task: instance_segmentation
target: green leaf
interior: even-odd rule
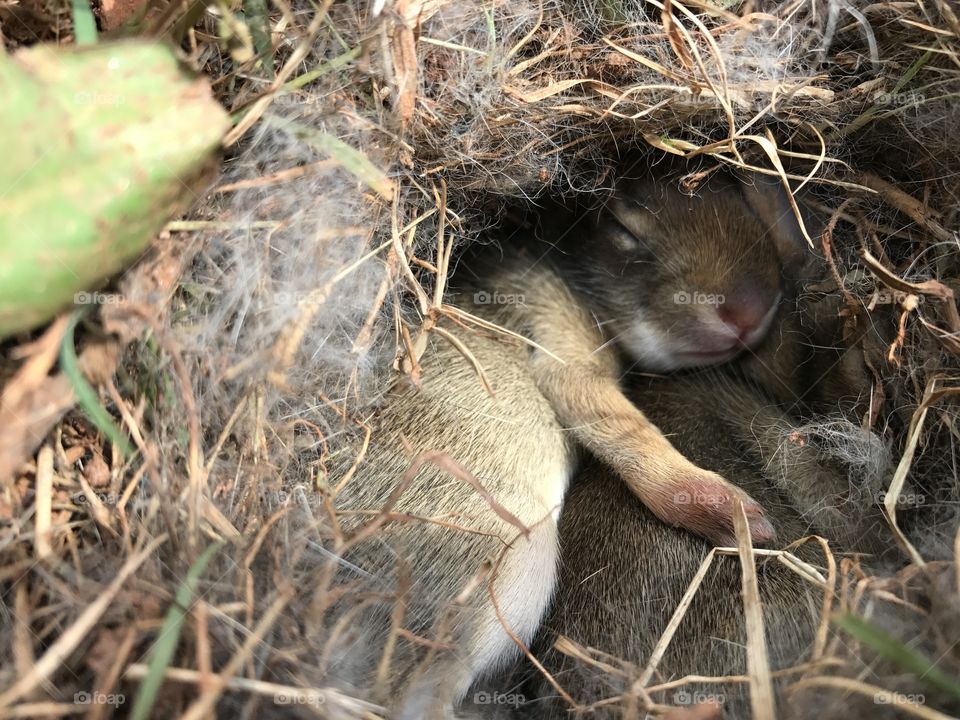
[[[170,48],[160,44],[124,42],[77,47],[34,46],[12,56],[0,55],[0,137],[18,139],[6,144],[0,168],[0,338],[42,324],[74,301],[75,293],[97,287],[136,258],[169,218],[179,214],[196,199],[196,190],[205,182],[229,120],[210,94],[208,85],[185,73]]]

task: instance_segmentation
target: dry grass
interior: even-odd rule
[[[347,465],[359,466],[371,436],[370,407],[395,368],[417,380],[419,357],[442,315],[485,331],[493,330],[448,304],[444,286],[462,248],[508,213],[547,194],[602,197],[627,149],[694,156],[807,181],[831,222],[823,237],[810,239],[827,255],[855,339],[876,379],[870,413],[862,420],[903,458],[885,496],[892,537],[913,560],[895,576],[873,575],[826,550],[820,570],[781,553],[779,559],[824,590],[822,621],[808,665],[795,669],[798,713],[809,689],[867,697],[886,691],[905,716],[940,719],[960,706],[948,687],[929,686],[901,649],[906,642],[949,672],[959,669],[960,594],[957,463],[960,326],[957,315],[960,144],[960,22],[947,1],[846,3],[809,0],[775,3],[528,1],[479,4],[413,0],[367,5],[273,1],[262,16],[251,3],[244,19],[211,8],[183,38],[190,61],[205,71],[236,118],[221,180],[186,219],[170,223],[151,253],[117,282],[125,302],[104,307],[81,335],[80,364],[135,450],[127,456],[73,407],[75,385],[55,364],[67,322],[3,345],[0,473],[0,718],[139,713],[135,696],[163,683],[156,717],[280,713],[291,708],[327,717],[378,717],[384,710],[326,684],[333,638],[311,637],[309,620],[324,615],[343,590],[331,585],[333,559],[365,532],[343,533],[332,505],[325,469],[349,447],[361,448]],[[751,662],[747,677],[715,679],[750,683],[757,719],[772,716],[750,550],[741,546]],[[664,712],[649,696],[701,676],[653,684],[656,664],[671,642],[669,627],[645,671],[637,674],[581,648],[568,648],[601,670],[635,678],[632,707]],[[871,635],[831,627],[831,619],[848,613],[869,619],[899,638],[893,650]],[[159,2],[142,33],[176,32],[184,16]],[[304,557],[318,546],[327,559],[318,577],[303,578]],[[855,332],[870,323],[896,330],[885,347]],[[267,20],[270,45],[257,51],[243,31]],[[62,14],[39,14],[49,20],[44,37],[70,38]],[[904,511],[900,496],[922,495],[922,506]],[[23,11],[0,0],[0,21]],[[690,583],[689,602],[714,555]],[[77,692],[105,700],[78,705]]]

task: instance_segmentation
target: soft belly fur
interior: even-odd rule
[[[327,628],[345,613],[356,613],[336,652],[340,679],[357,689],[379,684],[375,699],[390,705],[397,717],[447,717],[475,680],[514,659],[518,650],[503,624],[521,641],[529,644],[550,601],[555,585],[557,552],[556,521],[574,460],[573,447],[527,370],[527,347],[448,327],[460,333],[485,370],[494,391],[493,397],[484,389],[472,365],[446,341],[436,337],[423,357],[422,388],[400,387],[392,395],[374,423],[374,431],[366,459],[334,501],[341,523],[348,532],[373,518],[353,513],[382,509],[419,453],[438,451],[470,473],[492,497],[491,503],[469,484],[434,462],[424,462],[391,511],[404,516],[382,526],[368,539],[343,553],[344,566],[337,576],[351,588],[322,624]],[[389,671],[374,682],[392,623],[424,639],[419,643],[408,635],[396,638]],[[527,533],[508,519],[507,512],[528,529]],[[397,601],[403,604],[402,616],[394,614]],[[338,482],[338,472],[332,473],[331,486]],[[491,589],[501,618],[490,599]]]

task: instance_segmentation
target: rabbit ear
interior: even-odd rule
[[[815,248],[811,248],[804,235],[795,211],[779,178],[755,173],[742,179],[740,187],[747,204],[769,229],[784,268],[792,276],[802,278],[816,274],[819,266],[819,256]],[[798,202],[801,218],[808,234],[815,242],[823,230],[823,222]]]

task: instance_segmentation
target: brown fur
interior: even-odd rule
[[[556,577],[557,517],[580,446],[611,464],[628,487],[662,519],[723,543],[730,540],[733,497],[745,501],[755,541],[769,540],[773,533],[759,506],[733,484],[685,459],[620,389],[621,358],[618,346],[634,315],[643,315],[653,344],[662,343],[655,360],[682,366],[717,359],[696,357],[698,342],[728,342],[715,308],[674,302],[678,288],[699,292],[703,281],[720,290],[726,277],[737,292],[753,277],[765,288],[747,299],[756,306],[773,308],[779,288],[781,227],[768,227],[750,209],[737,185],[719,181],[693,200],[651,182],[627,184],[617,197],[619,222],[631,225],[630,238],[603,213],[589,225],[574,258],[575,237],[544,248],[534,242],[496,262],[489,252],[470,266],[478,276],[456,286],[462,308],[528,337],[547,351],[447,322],[442,326],[467,345],[490,379],[495,394],[485,392],[471,363],[445,339],[434,336],[422,359],[422,388],[399,382],[376,419],[367,458],[334,500],[344,532],[366,534],[349,548],[332,548],[346,595],[331,615],[320,605],[313,620],[317,637],[328,643],[330,627],[341,628],[330,663],[354,693],[373,686],[372,697],[389,705],[394,718],[446,717],[475,681],[498,670],[518,652],[504,625],[522,642],[531,641],[552,595]],[[390,521],[367,534],[363,524],[384,507],[392,513]],[[332,470],[330,484],[337,485],[348,463]],[[499,304],[482,302],[492,296],[521,300]],[[639,349],[627,347],[637,361],[649,359]],[[493,499],[484,499],[474,485],[478,482]],[[414,460],[427,460],[407,472]]]

